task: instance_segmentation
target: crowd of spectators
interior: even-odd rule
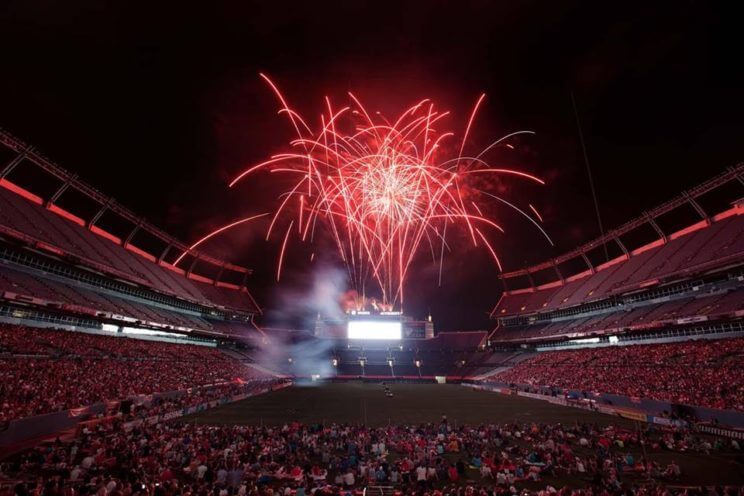
[[[17,355],[40,355],[56,357],[63,356],[101,356],[119,358],[140,358],[144,357],[163,358],[188,358],[221,357],[222,353],[214,348],[192,345],[101,334],[95,334],[54,329],[38,328],[0,323],[0,350]]]
[[[621,346],[540,353],[495,376],[489,380],[504,383],[557,388],[590,392],[615,394],[711,408],[744,411],[744,337],[717,341],[705,340],[665,344]]]
[[[230,357],[215,348],[54,330],[36,329],[17,326],[1,326],[0,331],[0,346],[9,353],[0,357],[0,422],[36,415],[83,407],[102,402],[113,401],[141,395],[181,390],[211,384],[265,377],[265,373],[244,362]]]
[[[680,430],[644,432],[613,427],[600,428],[590,424],[508,424],[452,427],[444,418],[440,424],[375,428],[347,425],[209,426],[192,423],[142,423],[124,428],[125,424],[98,424],[73,441],[48,443],[0,464],[0,476],[13,481],[15,494],[131,496],[136,495],[265,496],[342,495],[367,486],[394,486],[400,494],[458,495],[462,496],[513,495],[540,488],[542,494],[579,494],[583,496],[621,494],[666,496],[673,493],[648,483],[678,483],[685,477],[684,470],[674,459],[663,465],[652,460],[653,454],[662,451],[741,452],[737,441],[711,441]],[[641,456],[640,442],[651,456]],[[567,487],[582,488],[580,492],[571,492]]]

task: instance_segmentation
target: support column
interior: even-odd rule
[[[129,245],[133,238],[140,229],[144,223],[144,219],[142,219],[132,230],[123,243],[124,248],[125,247]]]
[[[197,255],[192,262],[187,271],[186,274],[187,278],[192,273],[199,260],[199,256]]]
[[[226,263],[226,262],[222,264],[219,270],[217,275],[214,280],[214,285],[217,286],[221,279],[225,269]]]
[[[24,160],[33,149],[33,148],[29,146],[17,155],[5,166],[0,174],[0,179],[4,179],[16,167]]]
[[[740,165],[735,167],[730,167],[729,170],[735,173],[735,177],[740,183],[740,184],[744,185],[744,177],[740,172],[736,172],[737,168],[741,167],[742,164],[738,164]]]
[[[109,198],[105,204],[103,204],[99,210],[89,222],[88,221],[87,228],[90,230],[115,201],[113,198]]]
[[[167,255],[171,249],[173,245],[169,243],[158,258],[157,260],[158,264],[162,263],[164,259]]]
[[[67,181],[61,185],[55,193],[45,203],[45,207],[47,209],[57,202],[62,195],[68,188],[77,178],[76,174],[69,177]]]
[[[619,237],[620,236],[615,236],[613,239],[622,251],[625,254],[626,258],[630,258],[630,254],[627,248],[622,242]]]
[[[565,284],[565,279],[559,269],[555,259],[552,259],[551,262],[552,266],[561,283],[561,284]]]
[[[667,236],[661,229],[652,217],[647,213],[645,213],[644,216],[645,217],[647,221],[657,233],[663,241],[665,243],[669,242],[668,241],[668,237]]]
[[[683,196],[687,199],[688,202],[708,225],[711,223],[710,217],[707,213],[697,201],[687,192],[683,192]]]
[[[591,274],[595,274],[596,270],[584,252],[581,252],[581,256],[582,258],[585,262],[591,273]]]
[[[531,287],[534,291],[536,288],[534,281],[528,269],[525,269],[525,272]]]

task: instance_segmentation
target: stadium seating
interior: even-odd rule
[[[618,307],[611,311],[592,316],[527,325],[520,325],[505,327],[495,332],[494,339],[502,342],[567,337],[583,337],[591,335],[614,334],[636,328],[644,328],[653,329],[689,319],[696,321],[703,319],[708,321],[731,318],[744,309],[744,287],[729,291],[704,294],[697,297],[687,297],[665,302],[629,308]]]
[[[85,307],[95,311],[130,317],[141,321],[164,325],[185,327],[193,329],[207,330],[212,329],[211,323],[203,318],[184,312],[179,312],[117,296],[111,293],[107,294],[87,288],[73,282],[64,282],[60,279],[45,278],[30,272],[0,266],[0,293],[6,291],[43,300],[49,302],[73,305],[77,308]]]
[[[632,397],[645,398],[704,407],[744,411],[744,337],[719,341],[690,341],[678,343],[611,347],[540,353],[489,379],[495,382],[545,386],[590,392],[618,394]]]
[[[263,369],[255,368],[246,362],[234,359],[214,348],[84,333],[30,328],[0,324],[0,350],[6,355],[0,355],[0,421],[4,421],[85,406],[109,400],[118,400],[133,396],[186,389],[207,384],[267,377]]]
[[[256,312],[257,308],[248,294],[242,291],[214,286],[187,278],[148,260],[103,237],[36,204],[5,188],[0,188],[0,225],[58,248],[81,259],[99,266],[108,267],[121,276],[164,293],[203,304],[216,305],[245,311]]]
[[[740,262],[744,259],[744,215],[731,215],[708,226],[680,236],[665,243],[632,256],[627,260],[607,267],[594,273],[568,282],[561,286],[535,290],[523,290],[505,293],[494,312],[497,317],[545,312],[591,302],[644,287],[659,281],[685,278],[712,268]]]

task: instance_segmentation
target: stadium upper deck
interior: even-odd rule
[[[0,259],[4,266],[0,272],[0,296],[7,302],[26,305],[30,303],[63,303],[69,311],[74,305],[77,309],[122,316],[145,322],[157,322],[220,333],[231,330],[220,322],[210,323],[199,317],[201,313],[223,320],[233,314],[248,319],[260,310],[245,286],[249,270],[198,252],[190,252],[187,246],[139,218],[123,207],[47,159],[32,148],[0,129],[0,151],[11,157],[0,170]],[[98,207],[89,219],[78,213],[73,213],[64,201],[69,196],[83,197]],[[23,170],[42,171],[44,181],[53,183],[52,195],[44,195],[33,189],[40,181],[23,184]],[[104,225],[109,217],[128,227],[121,233],[114,233]],[[160,247],[156,256],[137,246],[140,242],[149,247]],[[180,268],[171,263],[184,251],[188,252]]]
[[[744,290],[741,286],[741,274],[744,261],[744,205],[741,199],[741,184],[744,165],[739,165],[598,239],[563,256],[524,270],[502,275],[505,291],[492,313],[504,331],[495,334],[499,340],[543,339],[569,336],[574,337],[662,326],[669,323],[677,324],[738,317],[744,309]],[[699,217],[695,223],[668,233],[661,226],[660,220],[687,206]],[[719,192],[726,188],[734,190],[726,193],[735,200],[725,203],[726,207],[711,215],[701,204],[699,198]],[[624,240],[643,228],[653,233],[653,239],[634,247]],[[600,263],[592,263],[591,256],[604,252],[606,259]],[[609,247],[620,254],[608,260]]]

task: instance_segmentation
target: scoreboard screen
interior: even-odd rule
[[[400,320],[373,320],[349,320],[347,328],[347,339],[374,340],[398,340],[402,339],[402,325]]]

